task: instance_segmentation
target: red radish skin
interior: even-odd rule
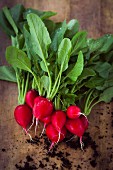
[[[37,91],[33,89],[27,92],[25,97],[25,101],[29,107],[33,108],[34,104],[34,100],[38,95]]]
[[[68,107],[66,112],[68,117],[68,118],[73,119],[77,118],[81,115],[81,111],[79,107],[77,106],[71,105],[73,106],[70,106]]]
[[[61,132],[61,131],[66,122],[66,113],[60,110],[56,111],[52,114],[52,116],[51,120],[52,124],[58,132],[59,134],[58,143],[60,138]]]
[[[40,137],[42,136],[44,132],[46,127],[51,121],[51,116],[47,116],[49,117],[46,117],[42,119],[39,120],[44,123],[44,126],[41,134]]]
[[[31,108],[26,104],[21,104],[23,105],[19,105],[15,108],[14,112],[14,116],[17,123],[23,128],[26,133],[26,135],[27,133],[30,137],[31,139],[30,133],[29,135],[28,132],[28,130],[27,129],[30,124],[32,121],[33,116]]]
[[[25,101],[29,107],[33,109],[34,103],[35,98],[38,96],[38,92],[36,90],[32,89],[30,90],[26,93],[25,100]],[[30,130],[34,124],[34,119],[35,119],[33,115],[32,123],[28,130]]]
[[[73,134],[79,136],[77,137],[81,137],[80,138],[81,149],[83,150],[83,146],[82,137],[85,131],[88,127],[88,122],[87,118],[83,115],[78,118],[76,119],[68,119],[66,122],[66,126],[67,130],[68,130]]]
[[[34,104],[36,104],[42,100],[46,99],[45,98],[41,96],[37,96],[34,100]]]
[[[58,132],[52,124],[48,124],[46,128],[46,134],[47,136],[50,140],[52,142],[50,147],[49,150],[50,151],[52,149],[56,142],[57,143],[58,142],[59,134]],[[67,131],[65,127],[63,127],[61,131],[61,133],[59,141],[60,142],[65,138]]]
[[[44,99],[42,96],[37,96],[34,100],[33,107],[34,105],[34,104],[39,102],[40,101]],[[34,114],[33,116],[32,123],[28,130],[30,130],[34,124],[35,118]],[[35,129],[35,133],[36,135],[36,131],[38,124],[38,120],[37,118]]]
[[[46,124],[49,124],[51,121],[51,116],[47,116],[49,117],[42,118],[41,121]]]
[[[85,115],[81,115],[80,118],[81,121],[85,130],[87,130],[89,123],[87,117]]]
[[[33,112],[34,116],[38,119],[42,119],[46,117],[51,115],[53,111],[53,105],[51,101],[46,98],[42,97],[41,96],[40,101],[38,96],[38,101],[37,103],[37,98],[36,98],[34,103]]]
[[[36,119],[35,133],[36,135],[36,131],[38,124],[39,119],[42,119],[51,115],[53,111],[53,105],[51,101],[46,98],[42,97],[43,96],[39,96],[35,99],[34,103],[33,112],[33,114]]]

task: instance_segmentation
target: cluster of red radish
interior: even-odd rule
[[[36,133],[37,126],[39,121],[44,123],[44,127],[41,136],[43,133],[45,129],[46,133],[46,134],[50,141],[52,142],[49,150],[57,143],[61,141],[66,137],[67,131],[67,130],[73,134],[78,136],[80,139],[81,149],[83,145],[82,138],[82,137],[85,131],[88,127],[88,121],[87,117],[83,114],[81,113],[80,108],[74,105],[68,107],[66,112],[59,110],[55,111],[54,108],[53,103],[45,97],[39,96],[38,95],[37,91],[33,90],[31,90],[26,93],[25,102],[27,103],[20,105],[19,105],[15,108],[14,115],[15,118],[17,122],[25,131],[30,137],[32,139],[30,134],[27,132],[30,130],[34,123],[35,118],[36,120],[35,131],[35,135]]]

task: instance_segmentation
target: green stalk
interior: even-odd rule
[[[20,84],[18,74],[16,70],[15,73],[16,71],[16,76],[18,89],[18,103],[21,104],[21,97],[20,90],[21,92],[20,88]]]
[[[102,101],[99,100],[97,101],[91,106],[89,110],[91,111],[94,106],[100,102]]]
[[[24,82],[25,84],[24,79],[22,79],[22,92],[21,92],[23,96],[24,92],[24,84],[25,86]]]
[[[71,92],[71,93],[75,93],[77,90],[76,88],[77,84],[74,84],[72,89]],[[79,85],[79,89],[84,86],[86,82],[85,82],[81,85]]]
[[[88,106],[90,98],[94,90],[90,91],[92,90],[90,90],[89,94],[86,100],[85,105],[84,112],[86,113],[88,109]]]
[[[36,76],[34,72],[31,71],[32,75],[33,75],[38,88],[39,95],[43,95],[41,93],[41,89],[38,81]]]
[[[60,94],[57,95],[59,96],[56,96],[54,100],[55,102],[55,110],[59,110],[60,108]]]
[[[44,63],[46,67],[49,78],[49,89],[47,93],[47,98],[49,98],[51,91],[52,85],[52,81],[50,73],[48,68],[47,63],[44,57],[43,59]]]
[[[57,110],[57,100],[55,96],[54,103],[55,110]]]
[[[29,77],[29,73],[28,71],[27,76],[26,83],[23,95],[23,104],[25,101],[25,97],[28,89]]]
[[[35,89],[35,79],[33,77],[32,84],[32,89]]]
[[[52,100],[54,97],[57,93],[60,85],[61,79],[61,75],[60,75],[58,83],[56,88],[55,89],[54,93],[52,95]]]
[[[90,101],[87,106],[88,109],[90,109],[91,105],[93,102],[98,96],[96,96],[91,100]]]
[[[61,80],[62,68],[59,72],[59,73],[55,82],[51,93],[49,99],[51,99],[52,100],[58,91],[58,89],[60,85]]]

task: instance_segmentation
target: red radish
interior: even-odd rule
[[[51,122],[51,116],[46,116],[48,117],[45,117],[39,120],[45,124],[45,126]]]
[[[33,108],[34,104],[34,100],[38,95],[37,91],[33,89],[27,92],[25,97],[25,101],[29,107]]]
[[[34,104],[37,103],[42,100],[45,99],[45,98],[41,96],[37,96],[34,100]]]
[[[56,111],[52,114],[52,116],[51,120],[52,124],[59,133],[59,134],[58,143],[60,138],[61,132],[61,131],[66,122],[66,113],[60,110]]]
[[[20,126],[23,127],[24,131],[25,129],[26,135],[27,133],[30,137],[31,138],[30,134],[28,134],[27,129],[30,124],[32,120],[33,115],[32,112],[31,108],[26,104],[21,104],[23,105],[19,105],[15,108],[14,115],[15,119]]]
[[[60,141],[62,141],[65,137],[67,132],[65,127],[63,127],[61,131],[60,140],[59,137],[59,133],[58,132],[52,124],[48,124],[46,128],[46,134],[48,138],[52,141],[51,145],[49,149],[49,151],[52,149],[56,142],[57,143],[59,138],[59,142]]]
[[[37,97],[34,102],[33,112],[34,116],[38,119],[41,119],[46,117],[52,114],[53,110],[53,105],[51,101],[46,98],[42,97],[38,98],[40,97]]]
[[[83,146],[82,137],[85,131],[88,127],[88,122],[87,118],[83,115],[78,118],[76,119],[68,119],[66,122],[66,128],[73,134],[78,135],[76,136],[80,137],[81,150],[82,148],[83,150]]]
[[[38,126],[38,120],[41,119],[42,119],[51,115],[53,111],[53,105],[51,101],[46,98],[42,97],[43,96],[39,96],[35,99],[34,103],[33,112],[34,117],[36,118],[36,122],[35,133],[36,135],[37,124]]]
[[[33,107],[35,103],[37,103],[43,99],[45,99],[41,96],[37,96],[34,100],[33,103]],[[33,115],[32,123],[28,130],[30,130],[34,124],[35,116]],[[37,118],[35,129],[35,133],[36,135],[36,131],[38,124],[38,120]]]
[[[41,134],[40,137],[42,136],[44,132],[46,127],[51,121],[51,116],[47,116],[49,117],[46,117],[39,120],[44,123],[44,126]]]
[[[73,106],[69,106],[67,109],[67,115],[70,119],[74,119],[79,117],[81,115],[81,111],[79,107],[77,106],[71,105]]]
[[[29,90],[26,94],[25,99],[25,103],[26,101],[27,105],[33,109],[34,103],[35,98],[39,95],[38,94],[36,90],[33,89]],[[30,130],[34,123],[34,117],[33,115],[32,123],[28,130]]]

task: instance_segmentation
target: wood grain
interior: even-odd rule
[[[75,18],[79,20],[81,27],[81,29],[84,29],[88,31],[88,36],[91,37],[96,37],[100,36],[100,10],[101,12],[100,6],[101,8],[100,3],[102,1],[98,0],[99,1],[95,0],[85,0],[81,2],[82,1],[76,0],[71,0],[70,4],[71,6],[70,5],[71,10],[70,14],[70,18]]]
[[[111,0],[106,0],[108,1],[104,0],[102,1],[101,2],[101,36],[102,34],[113,33],[113,1]]]
[[[53,153],[47,154],[47,141],[45,135],[43,138],[37,139],[37,143],[29,143],[29,137],[25,135],[20,127],[16,123],[13,117],[13,113],[14,109],[17,104],[17,88],[16,84],[0,81],[0,116],[1,114],[0,123],[0,170],[14,170],[21,169],[27,170],[32,169],[45,170],[49,169],[50,170],[56,169],[61,170],[69,169],[76,170],[113,170],[113,143],[112,145],[113,137],[113,103],[107,104],[102,103],[94,108],[89,118],[90,124],[89,128],[87,132],[83,137],[84,147],[84,152],[80,150],[79,142],[76,138],[69,142],[64,142],[60,144],[54,149]],[[0,3],[0,9],[5,5],[11,6],[17,3],[23,3],[27,7],[31,7],[42,10],[52,10],[58,12],[57,16],[52,18],[56,21],[62,21],[65,19],[70,20],[68,19],[76,18],[80,20],[81,29],[85,29],[89,32],[88,37],[97,37],[105,33],[113,33],[113,16],[112,12],[113,6],[112,0],[97,0],[85,0],[83,1],[75,0],[14,0],[2,0]],[[8,44],[10,44],[10,41],[0,29],[0,57],[0,66],[6,63],[4,55],[5,55],[5,49]],[[38,130],[37,135],[39,135],[42,129],[42,125]],[[34,132],[32,129],[31,133],[34,138]]]

